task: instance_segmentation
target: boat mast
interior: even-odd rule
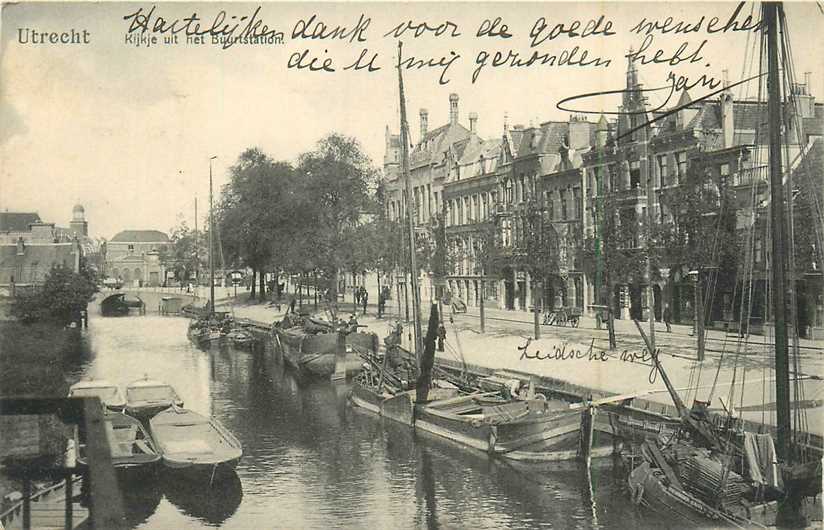
[[[210,296],[209,311],[210,315],[214,313],[214,301],[215,297],[214,292],[214,275],[213,252],[213,234],[214,230],[213,215],[213,189],[212,166],[212,161],[218,157],[213,155],[209,160],[209,242],[209,260],[210,282]]]
[[[413,212],[414,205],[412,195],[409,162],[409,134],[406,113],[401,61],[402,51],[402,42],[398,41],[398,71],[400,106],[402,170],[405,182],[406,212],[409,234],[410,268],[410,279],[412,291],[413,311],[415,334],[415,356],[420,366],[422,351],[420,300],[417,278],[418,269],[416,264],[415,239],[414,235]]]
[[[198,245],[199,247],[198,224],[197,197],[195,194],[194,203],[194,213],[195,217],[194,236],[195,258],[195,293],[197,293],[199,288],[199,252]]]
[[[769,134],[769,159],[772,253],[772,291],[775,333],[775,361],[776,383],[777,425],[777,442],[779,455],[788,463],[791,459],[790,449],[791,429],[788,340],[787,336],[786,319],[785,239],[781,146],[781,90],[778,49],[778,17],[783,11],[782,4],[775,2],[762,3],[763,17],[766,26],[768,53],[768,112]]]

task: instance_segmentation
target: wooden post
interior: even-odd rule
[[[485,281],[483,277],[480,279],[481,293],[479,300],[480,325],[480,332],[485,334],[485,318],[484,303],[485,285]]]
[[[73,482],[72,484],[73,477],[69,474],[65,480],[65,505],[64,526],[65,530],[73,530],[73,506],[72,502],[73,492]]]
[[[24,530],[31,530],[31,481],[26,477],[23,482],[23,517],[22,526]]]
[[[533,319],[535,340],[540,339],[540,324],[539,306],[540,306],[537,294],[541,288],[542,282],[540,281],[533,281]]]
[[[578,459],[584,462],[588,468],[591,462],[591,449],[593,441],[594,431],[594,416],[596,412],[595,408],[588,404],[583,410],[581,414],[581,421],[578,454]]]
[[[346,355],[346,332],[338,330],[337,335],[337,342],[335,356],[335,370],[331,377],[332,381],[337,381],[341,380],[345,381],[346,377],[346,367],[345,363]]]

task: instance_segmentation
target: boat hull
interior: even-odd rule
[[[167,470],[186,477],[213,480],[217,476],[231,474],[239,462],[243,454],[240,442],[224,427],[217,421],[184,409],[166,411],[154,417],[150,422],[152,433],[161,451],[163,465]]]
[[[356,375],[362,369],[363,361],[361,353],[374,353],[377,343],[377,338],[374,334],[360,333],[351,333],[345,336],[346,351],[339,352],[338,333],[320,333],[316,334],[306,333],[301,330],[290,329],[284,330],[276,329],[274,339],[275,347],[281,352],[285,361],[302,373],[313,377],[328,378],[337,372],[349,376]]]

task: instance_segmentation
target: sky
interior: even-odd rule
[[[215,194],[227,180],[229,168],[245,148],[258,147],[274,158],[293,161],[331,131],[356,137],[377,166],[383,163],[385,126],[397,133],[399,121],[396,27],[414,26],[399,38],[404,42],[404,58],[433,63],[452,61],[447,68],[430,66],[403,69],[408,119],[413,142],[419,138],[419,108],[428,108],[430,130],[449,121],[449,93],[459,94],[460,121],[468,127],[469,112],[478,113],[478,133],[483,137],[501,137],[505,116],[510,125],[569,119],[569,113],[556,108],[561,99],[592,92],[624,88],[628,50],[643,47],[646,34],[631,31],[642,19],[703,24],[690,34],[653,32],[645,53],[650,60],[660,48],[659,60],[670,59],[683,44],[680,64],[647,64],[637,66],[644,86],[665,88],[649,96],[653,106],[667,102],[670,73],[697,82],[703,76],[721,81],[725,69],[731,83],[758,72],[745,60],[757,35],[747,31],[707,33],[708,21],[718,16],[714,29],[725,25],[737,3],[555,3],[412,3],[269,3],[265,4],[163,3],[27,3],[3,6],[0,22],[0,211],[38,211],[43,220],[67,226],[74,203],[84,204],[91,236],[110,238],[123,229],[158,229],[166,232],[183,220],[192,226],[196,196],[201,224],[207,210],[211,156]],[[249,16],[284,35],[282,44],[236,44],[224,50],[221,45],[186,43],[185,30],[178,33],[178,43],[164,44],[158,16],[167,23],[196,14],[206,30],[223,11],[225,25]],[[812,94],[824,94],[822,25],[824,15],[815,3],[786,4],[797,75],[810,70]],[[576,58],[586,49],[588,66],[550,64],[513,67],[502,59],[516,54],[523,61],[535,53],[558,58],[577,47]],[[87,32],[89,44],[32,43],[31,32]],[[570,102],[596,122],[599,110],[616,110],[620,94]],[[155,36],[159,43],[149,46],[126,42],[130,25],[154,7],[145,36]],[[365,50],[366,63],[375,53],[375,71],[345,69]],[[297,68],[297,58],[306,50],[301,64],[320,68],[326,58],[333,72]],[[589,20],[599,33],[583,37],[562,30],[583,31]],[[699,84],[689,92],[693,99],[712,91]],[[501,17],[494,31],[478,36],[480,28]],[[754,7],[747,2],[736,19],[741,24]],[[755,86],[741,86],[737,97],[754,96]],[[307,21],[306,39],[292,33]],[[473,74],[486,53],[486,60],[473,83]],[[495,52],[501,52],[500,66],[492,67]],[[674,106],[679,96],[675,93],[666,106]],[[426,32],[419,24],[441,29]],[[337,26],[347,29],[330,36]],[[130,36],[140,36],[140,26]]]

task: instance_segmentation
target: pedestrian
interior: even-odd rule
[[[361,295],[361,297],[363,308],[363,314],[366,315],[367,306],[368,300],[368,292],[364,289]]]
[[[352,333],[356,332],[359,326],[356,316],[357,315],[353,313],[353,315],[352,313],[348,322],[348,330],[351,334]]]
[[[294,297],[292,297],[289,306],[289,313],[290,311],[293,315],[295,312],[295,307],[296,301]]]
[[[669,334],[671,331],[671,323],[672,313],[669,305],[665,304],[663,315],[663,319],[666,326],[666,330]]]
[[[385,297],[383,293],[379,293],[378,308],[378,315],[379,319],[383,315],[385,307]]]
[[[356,305],[360,305],[361,301],[362,293],[360,289],[355,289],[355,293],[354,291]]]
[[[444,352],[444,343],[446,336],[446,330],[442,321],[438,327],[437,333],[438,345],[438,351]]]

